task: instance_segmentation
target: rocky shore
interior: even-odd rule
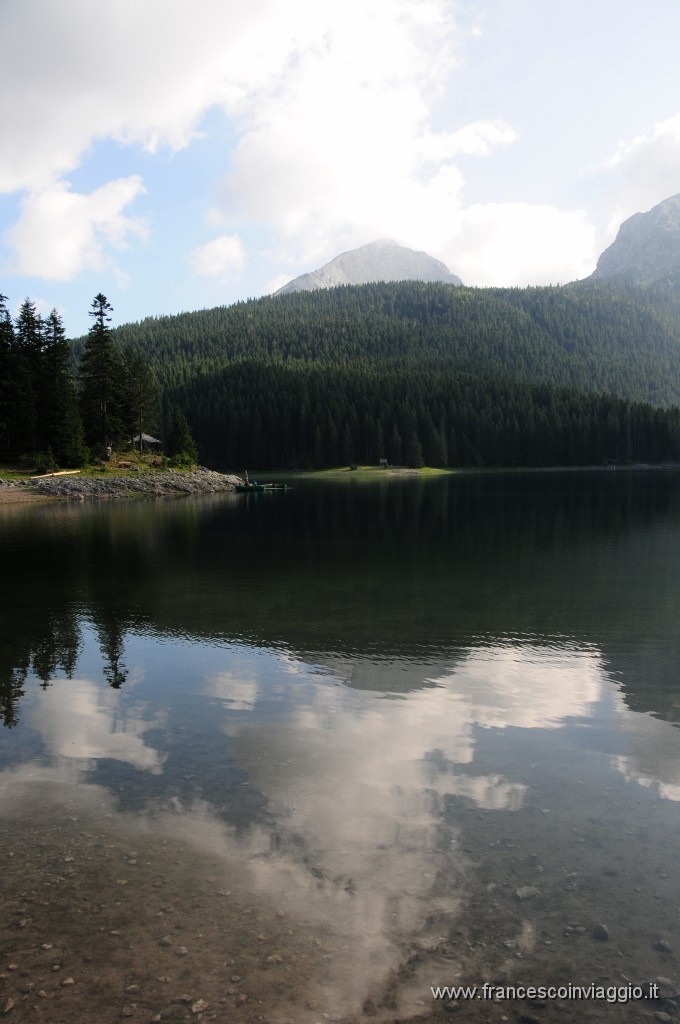
[[[55,498],[75,501],[128,498],[137,496],[150,497],[208,494],[234,490],[241,479],[234,475],[226,475],[203,468],[198,468],[187,472],[167,471],[141,473],[137,475],[104,475],[100,478],[79,476],[54,476],[37,479],[24,479],[17,481],[0,481],[0,501],[24,500],[30,495],[39,495],[45,498]]]

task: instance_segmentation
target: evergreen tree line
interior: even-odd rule
[[[448,467],[586,465],[610,462],[656,462],[680,460],[680,408],[658,409],[647,403],[630,402],[609,394],[592,394],[546,385],[524,385],[414,369],[408,375],[400,370],[332,368],[260,364],[252,361],[233,365],[211,379],[200,378],[173,393],[175,401],[185,409],[205,461],[221,467],[314,468],[357,463],[377,464],[383,458],[393,465]]]
[[[39,459],[55,461],[66,466],[82,465],[86,455],[85,441],[77,391],[70,372],[70,353],[61,318],[55,309],[44,319],[38,315],[34,304],[27,299],[23,304],[14,324],[6,306],[6,297],[0,295],[0,449],[3,458],[15,459],[23,453],[40,454]]]
[[[384,459],[395,465],[458,466],[596,464],[608,461],[658,461],[679,459],[677,403],[680,399],[679,319],[666,292],[654,293],[622,285],[518,289],[470,289],[416,281],[347,287],[271,297],[174,317],[153,318],[112,330],[109,303],[101,293],[92,303],[90,332],[69,347],[57,312],[42,320],[28,299],[13,323],[3,302],[0,318],[0,443],[5,456],[48,450],[60,465],[70,466],[144,432],[166,435],[166,453],[192,449],[191,432],[199,443],[201,459],[219,468],[270,468],[319,467]]]
[[[45,319],[36,312],[35,304],[26,298],[14,323],[7,308],[5,296],[0,296],[0,451],[4,459],[33,461],[40,468],[80,467],[92,457],[103,457],[111,446],[132,443],[133,437],[159,430],[161,413],[160,389],[147,359],[129,344],[121,348],[114,339],[110,326],[112,308],[104,295],[98,294],[91,305],[93,324],[81,348],[75,375],[70,346],[59,313],[54,309]],[[185,450],[195,457],[185,417],[177,413],[172,427],[169,447],[172,454]]]

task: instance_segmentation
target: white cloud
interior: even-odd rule
[[[489,121],[480,121],[469,124],[454,133],[424,134],[421,145],[422,156],[428,160],[439,160],[450,159],[459,155],[470,155],[485,156],[490,155],[497,146],[510,144],[518,139],[518,134],[507,122],[498,119]]]
[[[657,123],[649,134],[642,134],[619,144],[615,152],[600,169],[610,176],[610,187],[615,197],[615,204],[607,234],[608,240],[611,241],[622,222],[636,212],[645,211],[667,198],[680,192],[680,113],[672,117]]]
[[[63,0],[46,8],[37,0],[28,0],[5,11],[0,56],[0,117],[4,126],[0,159],[0,191],[28,190],[33,198],[59,189],[54,182],[81,162],[93,140],[112,139],[140,145],[153,154],[160,146],[180,150],[196,136],[202,115],[212,106],[222,105],[240,138],[227,180],[224,228],[244,221],[262,223],[307,254],[317,253],[341,236],[364,241],[367,233],[398,233],[387,221],[409,201],[427,161],[438,164],[451,153],[489,148],[507,140],[508,130],[501,123],[433,134],[428,122],[429,103],[439,94],[453,66],[454,8],[445,0],[348,0],[340,6],[304,0],[254,0],[244,7],[199,0],[104,1],[95,8],[85,0]],[[193,254],[198,273],[222,274],[239,259],[224,238]],[[99,250],[81,238],[63,243],[62,266],[91,264]],[[21,267],[42,274],[42,261],[21,225],[13,239],[21,244]],[[10,40],[30,37],[33,46],[30,62]],[[42,200],[30,198],[23,220],[37,212]],[[125,71],[121,74],[120,55],[125,54]],[[216,209],[208,215],[217,224]]]
[[[265,295],[273,294],[286,284],[291,280],[291,275],[287,274],[280,274],[268,281],[265,286],[263,291]]]
[[[190,254],[190,261],[195,273],[202,276],[223,278],[228,277],[241,270],[245,261],[245,251],[239,235],[222,235],[206,244],[197,248]]]
[[[656,124],[651,135],[639,135],[628,141],[621,142],[613,155],[607,162],[605,166],[614,168],[636,159],[641,154],[647,154],[651,151],[655,151],[662,156],[662,163],[668,161],[675,166],[675,181],[677,186],[677,159],[680,148],[680,113],[670,118]]]
[[[460,213],[449,240],[439,245],[437,254],[456,270],[465,283],[481,286],[522,286],[529,282],[533,284],[565,283],[589,275],[595,267],[598,251],[595,229],[582,211],[564,212],[553,206],[542,206],[523,203],[473,205]]]
[[[105,0],[93,6],[88,0],[64,0],[46,5],[38,0],[4,6],[0,69],[0,119],[3,125],[3,145],[0,157],[0,190],[36,189],[75,167],[93,139],[111,138],[142,144],[150,153],[163,145],[175,150],[185,147],[195,134],[201,114],[214,103],[226,102],[245,90],[273,53],[263,47],[243,45],[245,39],[274,0],[251,0],[246,9],[209,0],[145,0]],[[17,40],[28,40],[29,60]],[[274,37],[272,51],[281,46],[280,37]]]
[[[124,248],[130,236],[143,237],[147,231],[142,219],[126,216],[123,212],[145,189],[139,176],[111,181],[88,195],[73,192],[67,182],[56,182],[25,197],[19,221],[6,232],[5,239],[16,253],[13,271],[50,280],[69,281],[84,269],[99,269],[107,263],[107,247]]]
[[[401,77],[425,76],[433,86],[441,69],[428,59],[447,19],[444,0],[375,0],[370,6],[351,0],[341,6],[294,0],[283,6],[275,0],[251,0],[247,5],[225,4],[209,0],[148,0],[106,0],[94,6],[87,0],[66,0],[46,5],[39,0],[28,0],[4,6],[0,54],[0,119],[3,125],[3,146],[0,155],[0,190],[37,189],[75,167],[93,139],[110,138],[142,144],[150,153],[164,145],[178,151],[194,138],[203,112],[218,103],[239,117],[258,106],[263,90],[273,92],[299,62],[303,67],[310,54],[320,69],[326,56],[340,53],[351,87],[359,81],[368,94],[398,82]],[[16,42],[29,39],[29,57]],[[333,75],[338,61],[331,61]]]
[[[386,235],[405,235],[404,222],[420,221],[424,193],[439,186],[436,179],[445,162],[457,153],[484,150],[509,141],[514,133],[504,122],[483,122],[461,132],[433,132],[429,122],[430,105],[453,66],[451,47],[453,27],[441,3],[394,2],[368,5],[355,1],[335,12],[323,36],[302,50],[284,75],[258,89],[242,120],[243,131],[223,186],[222,198],[226,214],[237,222],[253,221],[269,226],[304,259],[334,256],[338,248]],[[463,181],[455,166],[444,167],[457,196]]]
[[[468,124],[460,121],[450,89],[462,32],[456,0],[347,0],[340,6],[317,0],[252,0],[247,5],[221,4],[213,0],[105,0],[94,6],[87,0],[63,0],[49,5],[29,0],[5,6],[0,44],[0,113],[4,141],[0,153],[0,191],[27,190],[21,219],[10,234],[20,272],[66,281],[86,267],[102,267],[108,245],[117,246],[142,226],[121,212],[142,187],[136,175],[107,184],[88,195],[73,194],[59,179],[86,160],[90,145],[109,138],[156,153],[159,149],[182,150],[196,138],[205,112],[218,105],[230,120],[224,155],[225,173],[217,205],[210,196],[207,220],[221,235],[188,256],[197,274],[220,279],[244,268],[244,250],[235,231],[258,230],[260,244],[273,254],[270,277],[288,263],[294,274],[325,262],[341,251],[382,236],[442,257],[469,284],[570,280],[592,270],[595,258],[590,229],[583,214],[545,207],[498,204],[465,208],[461,159],[487,159],[519,139],[515,128],[494,111]],[[30,38],[30,60],[15,42]],[[125,199],[122,181],[139,183]],[[108,198],[115,209],[98,212]]]
[[[430,112],[437,89],[454,67],[451,45],[455,26],[440,17],[427,37],[412,33],[408,19],[399,16],[415,6],[403,2],[395,10],[352,10],[354,35],[365,42],[357,50],[340,30],[330,34],[324,47],[309,47],[281,80],[257,91],[257,104],[243,118],[243,131],[222,187],[223,212],[229,222],[261,224],[279,240],[279,259],[291,267],[288,279],[303,269],[312,269],[342,251],[385,236],[440,257],[467,283],[474,285],[544,283],[574,280],[593,271],[597,255],[596,236],[584,213],[525,203],[464,206],[465,181],[459,157],[485,158],[518,140],[517,131],[503,119],[478,120],[453,130],[433,131]]]

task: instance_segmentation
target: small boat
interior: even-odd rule
[[[279,490],[285,490],[289,489],[288,485],[284,483],[260,483],[256,481],[250,481],[246,471],[245,478],[245,482],[241,484],[237,484],[234,489],[238,492],[245,492]]]

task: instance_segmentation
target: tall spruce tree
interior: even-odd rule
[[[43,382],[44,396],[42,419],[45,440],[42,447],[51,449],[58,464],[62,466],[80,466],[85,462],[87,453],[75,386],[69,371],[69,349],[61,318],[54,308],[44,322],[44,343],[41,378]]]
[[[42,384],[41,376],[43,344],[43,323],[36,311],[35,304],[27,298],[22,304],[15,322],[14,343],[14,357],[12,361],[14,447],[16,452],[35,452],[40,446],[43,433],[41,420]]]
[[[13,435],[14,401],[14,392],[12,371],[13,367],[15,342],[13,323],[6,304],[8,298],[0,293],[0,452],[5,456],[11,451]]]
[[[122,363],[114,344],[110,326],[112,308],[105,296],[101,292],[94,298],[89,314],[94,320],[85,342],[79,368],[81,412],[87,445],[104,452],[108,446],[122,439],[125,433],[122,417],[123,411],[123,374]]]

